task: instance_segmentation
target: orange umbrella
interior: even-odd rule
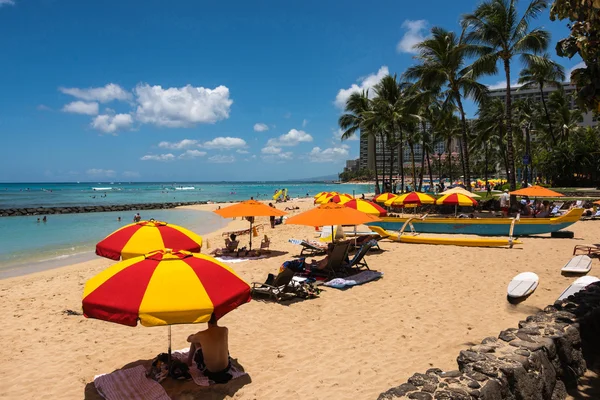
[[[509,193],[512,195],[520,196],[539,197],[563,197],[564,195],[558,192],[556,192],[538,185],[536,185],[529,187],[523,188]]]
[[[260,202],[253,200],[248,200],[217,210],[213,211],[217,214],[225,218],[242,217],[274,216],[282,216],[288,214],[285,212],[277,209]],[[252,230],[253,218],[250,218],[250,230]],[[250,235],[250,251],[252,248],[252,235]]]
[[[593,202],[593,204],[597,204],[600,205],[600,200]]]
[[[335,203],[327,203],[289,218],[284,223],[291,224],[311,226],[332,226],[332,233],[334,225],[357,225],[374,221],[380,221],[380,219],[349,207]],[[334,239],[334,235],[332,235],[332,240]]]

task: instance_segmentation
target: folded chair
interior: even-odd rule
[[[305,255],[312,256],[320,254],[325,253],[327,249],[327,245],[323,245],[318,243],[313,243],[303,240],[297,239],[293,239],[289,239],[289,242],[293,244],[300,245],[303,247],[300,253],[300,257],[301,256]]]
[[[286,268],[275,277],[270,273],[265,283],[252,282],[252,297],[259,295],[265,295],[278,302],[286,297],[295,297],[295,287],[289,283],[291,283],[295,273],[293,270]]]

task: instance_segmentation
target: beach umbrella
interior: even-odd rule
[[[327,192],[315,199],[314,203],[317,204],[323,204],[328,203],[330,199],[338,194],[337,192]]]
[[[378,203],[384,203],[390,199],[397,197],[397,195],[392,193],[386,192],[379,195],[374,198],[374,201]]]
[[[245,217],[274,216],[283,216],[288,213],[277,209],[260,202],[253,200],[247,200],[242,202],[234,204],[230,206],[216,210],[214,212],[224,218]],[[252,234],[250,234],[249,250],[252,250]],[[252,227],[254,218],[250,218],[250,232],[252,232]]]
[[[314,199],[315,197],[315,199],[325,194],[329,193],[331,193],[326,191],[322,191],[313,196]]]
[[[436,204],[441,205],[455,205],[455,214],[456,216],[458,206],[473,206],[477,205],[477,201],[471,197],[458,193],[452,193],[444,195],[436,200]]]
[[[340,225],[358,225],[368,222],[379,221],[380,219],[376,217],[343,205],[335,203],[327,203],[289,218],[284,223],[289,224],[313,226],[331,226],[334,233],[333,226]],[[332,234],[332,242],[335,235]]]
[[[251,300],[251,287],[244,281],[228,266],[207,255],[179,250],[162,249],[142,256],[129,259],[113,265],[88,280],[85,285],[82,302],[84,316],[129,326],[136,326],[138,321],[145,327],[169,325],[169,356],[171,352],[171,324],[190,324],[208,322],[213,312],[217,319],[241,305]]]
[[[410,204],[420,205],[427,204],[434,204],[436,199],[424,193],[414,191],[409,193],[403,194],[396,197],[385,202],[385,206],[402,206]]]
[[[202,245],[202,238],[193,232],[179,226],[160,221],[148,220],[127,225],[110,234],[96,245],[96,254],[100,256],[115,260],[121,259],[125,260],[143,255],[150,252],[164,248],[171,248],[196,252],[200,252]]]
[[[510,192],[511,195],[519,196],[538,197],[561,197],[565,196],[562,193],[556,192],[538,185],[533,186],[524,188],[514,191]]]
[[[344,204],[344,203],[354,199],[354,197],[348,194],[336,194],[329,199],[329,202]]]
[[[343,204],[346,207],[352,208],[367,214],[372,215],[379,217],[383,217],[387,215],[387,211],[380,206],[373,202],[361,199],[353,199],[351,200],[341,204]]]
[[[439,194],[443,195],[450,194],[455,194],[455,193],[464,195],[476,199],[482,197],[465,189],[460,187],[455,187],[444,191]]]

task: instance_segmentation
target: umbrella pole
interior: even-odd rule
[[[336,236],[334,231],[334,227],[332,224],[331,228],[332,242],[333,243],[334,243],[335,237]]]
[[[171,364],[171,329],[171,325],[169,325],[168,328],[168,338],[169,342],[168,349],[168,365],[170,368]]]
[[[249,246],[249,250],[252,250],[252,242],[253,230],[252,232],[253,219],[251,219],[250,222],[250,233]],[[252,216],[251,218],[253,218]]]

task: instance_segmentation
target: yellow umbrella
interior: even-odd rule
[[[355,198],[348,194],[336,194],[329,199],[329,202],[344,204],[344,203],[354,199]]]
[[[401,206],[409,204],[414,204],[418,205],[427,204],[434,204],[436,199],[424,193],[414,191],[409,193],[404,194],[392,199],[385,203],[386,206]]]
[[[353,199],[347,202],[342,203],[345,207],[349,207],[370,215],[374,215],[378,217],[382,217],[387,215],[387,211],[375,203],[366,200],[358,199]]]
[[[467,190],[457,186],[457,187],[452,188],[440,193],[442,195],[458,193],[475,199],[482,197],[478,195]]]
[[[390,199],[397,197],[397,195],[392,193],[387,192],[379,195],[374,198],[374,201],[378,203],[384,203],[388,201]]]
[[[322,194],[322,195],[315,199],[314,203],[317,204],[324,204],[329,202],[331,198],[338,194],[337,192],[329,192]]]

